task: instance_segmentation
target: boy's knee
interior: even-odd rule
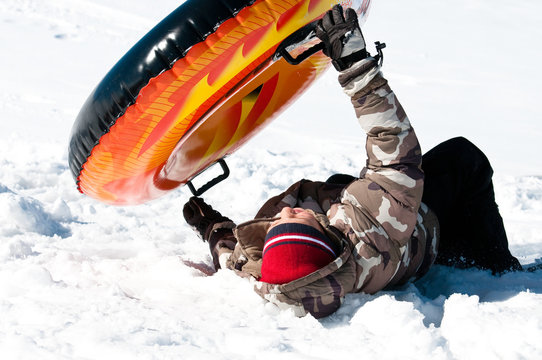
[[[471,166],[473,171],[478,173],[483,176],[487,176],[491,177],[493,174],[493,170],[489,161],[486,155],[479,148],[466,138],[462,137],[457,137],[447,140],[453,144],[452,146],[457,149],[458,156],[460,156],[465,166]]]
[[[469,140],[464,137],[460,136],[458,137],[452,138],[446,141],[448,143],[453,147],[459,150],[459,151],[473,153],[480,153],[483,155],[482,151],[475,145]]]

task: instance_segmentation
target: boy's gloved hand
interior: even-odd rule
[[[361,60],[367,57],[366,45],[359,24],[356,12],[352,8],[348,8],[344,14],[343,9],[341,5],[335,5],[332,9],[328,11],[318,23],[316,27],[316,35],[325,45],[324,53],[331,58],[334,66],[338,71],[346,70],[356,62]]]
[[[183,215],[186,221],[198,234],[204,241],[208,241],[213,225],[222,222],[231,221],[229,218],[222,216],[219,212],[215,210],[202,199],[197,197],[191,197],[187,203],[183,206]]]

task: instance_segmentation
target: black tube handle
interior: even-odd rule
[[[313,46],[305,51],[296,58],[293,58],[288,52],[285,47],[281,48],[279,52],[280,54],[289,64],[294,65],[298,65],[309,57],[313,55],[319,51],[323,50],[325,47],[323,42],[322,42]]]
[[[194,196],[201,196],[205,192],[228,177],[230,173],[230,171],[224,159],[221,159],[216,162],[222,167],[223,173],[212,179],[198,189],[195,188],[191,180],[186,183],[190,190]],[[198,175],[202,173],[201,171]]]

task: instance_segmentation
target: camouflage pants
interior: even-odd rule
[[[465,138],[457,137],[441,143],[424,155],[422,165],[425,175],[424,194],[422,200],[436,213],[440,223],[441,235],[436,263],[464,268],[475,267],[491,270],[493,274],[522,269],[518,260],[510,254],[505,228],[495,200],[492,179],[493,171],[489,162],[483,152]]]

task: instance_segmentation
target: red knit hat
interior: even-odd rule
[[[261,273],[262,275],[261,281],[273,284],[284,284],[307,275],[327,265],[337,257],[338,252],[333,242],[326,236],[312,226],[296,223],[285,223],[273,227],[268,233],[265,239],[265,244],[263,249]]]

